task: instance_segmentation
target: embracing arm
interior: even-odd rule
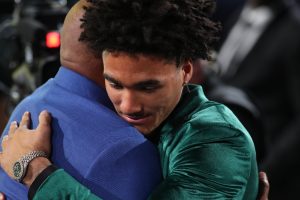
[[[99,183],[99,187],[103,187],[105,192],[105,187],[109,188],[109,194],[104,193],[105,198],[109,198],[114,194],[114,199],[121,198],[135,200],[146,199],[151,191],[154,189],[161,180],[161,174],[159,158],[155,147],[148,140],[132,139],[136,136],[132,133],[132,138],[129,137],[114,143],[96,158],[92,166],[86,173],[85,181],[86,187],[81,184],[63,170],[53,170],[49,172],[50,161],[46,158],[40,157],[35,158],[29,163],[27,172],[23,182],[26,186],[30,188],[30,195],[37,199],[43,198],[54,199],[71,199],[100,199],[90,192],[98,188],[95,184],[90,184],[94,178],[100,178],[104,185]],[[0,158],[1,166],[10,177],[14,177],[12,171],[13,164],[23,156],[33,151],[42,151],[49,155],[50,153],[50,136],[51,132],[50,127],[51,116],[46,112],[41,112],[39,119],[39,124],[36,130],[27,129],[30,119],[29,113],[24,115],[19,127],[14,123],[12,124],[8,135],[2,143],[3,149]],[[123,150],[119,156],[116,156],[116,149],[122,148]],[[112,157],[108,162],[103,162],[102,157]],[[128,129],[121,129],[118,131],[128,131],[133,130],[130,126]],[[111,178],[111,173],[115,176]],[[111,180],[107,182],[104,180]]]
[[[94,200],[100,200],[100,198],[92,194],[90,190],[82,185],[78,182],[72,177],[63,170],[61,169],[55,169],[51,166],[48,167],[40,174],[38,176],[30,187],[28,195],[30,199],[38,200],[39,199],[45,199],[46,196],[50,199],[73,199]]]
[[[165,166],[166,170],[165,179],[161,185],[153,192],[150,198],[152,200],[158,199],[162,200],[173,199],[183,200],[202,199],[243,199],[247,188],[252,185],[252,199],[256,197],[258,181],[253,173],[255,171],[257,176],[256,170],[251,170],[251,153],[248,148],[248,146],[244,146],[243,140],[236,133],[236,136],[213,139],[212,137],[207,139],[199,138],[197,134],[193,135],[189,138],[181,139],[176,148],[165,150],[170,152],[167,158],[168,162]],[[234,135],[228,132],[233,130],[210,128],[210,131],[226,131],[230,134],[223,135]],[[215,135],[211,132],[203,132],[203,135]],[[254,178],[250,177],[250,173],[254,175]]]

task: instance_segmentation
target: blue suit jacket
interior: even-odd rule
[[[47,109],[51,114],[53,118],[52,123],[52,154],[51,158],[55,165],[64,169],[81,183],[90,188],[92,192],[102,198],[111,200],[116,199],[136,200],[146,199],[150,193],[161,180],[161,174],[159,156],[155,146],[154,146],[132,127],[120,119],[112,110],[111,104],[104,89],[100,88],[94,83],[82,76],[68,69],[61,67],[55,78],[50,80],[21,102],[17,107],[11,116],[10,121],[15,120],[20,121],[22,115],[26,110],[31,112],[33,129],[37,126],[38,115],[42,110]],[[4,192],[9,199],[26,199],[28,190],[24,186],[9,178],[0,167],[0,191]],[[8,131],[7,126],[3,134],[6,135]]]

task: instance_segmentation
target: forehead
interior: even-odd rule
[[[104,70],[104,74],[116,78],[121,79],[130,78],[135,80],[152,79],[155,77],[159,79],[159,78],[163,78],[171,75],[179,69],[176,66],[176,62],[164,59],[158,57],[141,54],[137,54],[133,55],[124,53],[116,53],[104,52],[103,55]]]

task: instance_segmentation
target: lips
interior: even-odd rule
[[[150,117],[150,115],[146,116],[138,117],[134,116],[122,115],[121,117],[126,121],[131,124],[134,125],[141,125],[145,124],[149,121]]]

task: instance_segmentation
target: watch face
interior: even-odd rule
[[[24,169],[22,163],[18,161],[14,164],[13,169],[13,173],[15,177],[16,180],[17,178],[17,180],[21,178],[23,174]]]

